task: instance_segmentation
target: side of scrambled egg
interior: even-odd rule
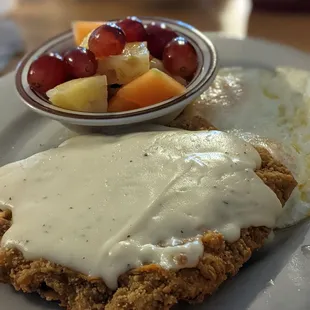
[[[197,113],[203,116],[218,129],[234,133],[255,145],[259,145],[268,149],[273,155],[291,170],[299,184],[284,208],[284,211],[278,222],[278,227],[290,226],[310,215],[310,72],[303,71],[290,68],[281,67],[274,70],[242,68],[225,68],[221,70],[211,88],[200,97],[197,101],[187,108],[186,113]]]

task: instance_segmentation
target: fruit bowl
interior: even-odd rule
[[[160,25],[164,25],[190,42],[196,52],[198,61],[197,70],[187,86],[185,92],[178,96],[146,107],[120,112],[83,112],[66,109],[53,105],[47,97],[35,91],[29,86],[27,78],[29,69],[34,60],[43,55],[56,52],[62,54],[67,50],[75,46],[74,37],[72,30],[63,33],[49,40],[36,49],[25,56],[19,64],[16,71],[15,82],[17,91],[23,103],[35,112],[43,116],[51,118],[60,122],[66,125],[72,125],[96,127],[112,127],[147,122],[166,123],[170,121],[183,111],[183,109],[209,87],[217,74],[218,64],[218,58],[216,50],[213,44],[203,33],[191,26],[183,22],[164,18],[150,17],[139,17],[144,25],[150,25],[155,23]],[[108,22],[117,22],[115,20]]]

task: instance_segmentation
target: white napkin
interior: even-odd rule
[[[252,0],[227,0],[224,5],[219,15],[219,20],[221,29],[225,34],[230,35],[236,37],[243,38],[247,36],[249,18],[252,10]]]
[[[3,15],[10,12],[14,7],[16,3],[16,0],[0,0],[0,15]]]

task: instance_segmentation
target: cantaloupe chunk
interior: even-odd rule
[[[131,110],[133,105],[136,108],[140,108],[156,104],[169,99],[173,97],[178,96],[185,92],[186,88],[167,74],[157,69],[152,69],[147,72],[121,88],[109,103],[109,111],[113,111],[115,112],[127,110]],[[127,101],[128,107],[126,104]]]
[[[137,109],[141,107],[138,104],[128,101],[127,100],[122,98],[115,95],[109,102],[108,107],[108,112],[122,112]]]
[[[155,68],[163,72],[164,72],[173,78],[181,84],[185,86],[188,84],[186,80],[179,76],[175,76],[169,73],[165,68],[162,61],[153,57],[154,58],[150,59],[150,69]]]
[[[85,37],[91,32],[103,24],[105,23],[102,21],[97,21],[99,22],[93,21],[75,21],[73,22],[72,23],[72,28],[76,45],[79,46],[82,42]]]

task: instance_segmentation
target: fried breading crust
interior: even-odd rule
[[[67,268],[42,259],[34,261],[26,261],[18,250],[0,248],[0,281],[10,283],[17,289],[27,293],[37,292],[45,299],[59,301],[61,306],[69,310],[83,310],[104,309],[108,310],[123,309],[151,310],[160,309],[169,309],[180,301],[186,301],[191,303],[202,302],[204,298],[213,293],[229,276],[234,276],[255,250],[261,247],[270,233],[270,229],[265,227],[252,227],[247,229],[242,229],[240,239],[233,243],[226,242],[221,234],[213,231],[207,231],[202,239],[204,246],[204,253],[196,268],[190,268],[177,271],[169,271],[155,265],[149,265],[134,269],[119,277],[119,287],[116,292],[109,290],[101,279],[91,278]],[[290,172],[280,163],[274,160],[265,149],[258,148],[262,161],[262,168],[255,172],[277,195],[283,205],[286,201],[297,184]],[[194,117],[186,120],[181,117],[171,125],[173,126],[189,130],[215,129],[201,117]],[[0,213],[0,239],[11,224],[11,212],[4,211]]]

